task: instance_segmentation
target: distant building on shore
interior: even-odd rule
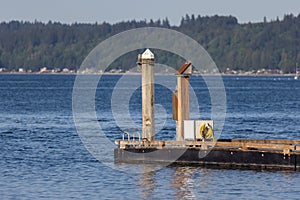
[[[0,73],[6,72],[7,71],[6,68],[2,67],[4,68],[0,68]]]
[[[48,71],[46,67],[42,67],[39,72],[40,73],[44,73],[48,72]]]

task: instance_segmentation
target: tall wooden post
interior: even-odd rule
[[[154,55],[148,48],[143,54],[138,56],[138,64],[142,66],[142,138],[146,138],[150,141],[154,141],[155,139],[154,134],[155,136],[154,115],[154,62]]]
[[[172,105],[177,107],[176,108],[176,125],[176,140],[179,141],[183,141],[184,139],[184,120],[188,120],[190,117],[189,93],[189,77],[192,73],[192,63],[188,62],[186,63],[180,67],[176,73],[177,77],[177,92],[175,93],[177,97],[176,105]]]
[[[189,113],[190,113],[189,106],[189,76],[178,76],[177,79],[178,84],[177,88],[178,94],[177,92],[178,104],[178,108],[177,113],[178,111],[178,119],[176,125],[176,140],[179,141],[183,141],[184,137],[184,133],[183,129],[184,129],[183,125],[183,121],[188,119],[190,118]]]

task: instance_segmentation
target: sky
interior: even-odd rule
[[[262,22],[265,15],[268,21],[278,18],[282,19],[284,15],[292,13],[297,16],[300,12],[300,0],[208,0],[154,0],[111,0],[107,1],[99,0],[0,0],[0,21],[22,20],[23,21],[36,21],[48,22],[48,20],[71,24],[75,22],[84,23],[103,23],[101,22],[115,23],[134,19],[139,20],[154,20],[168,18],[172,25],[179,25],[181,18],[187,14],[192,14],[204,16],[223,15],[231,15],[237,17],[239,23],[258,22]]]

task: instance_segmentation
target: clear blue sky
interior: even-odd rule
[[[46,22],[50,20],[64,23],[83,22],[97,22],[101,23],[104,21],[111,23],[134,19],[139,20],[148,19],[162,19],[167,17],[172,24],[179,25],[181,18],[184,14],[206,15],[210,16],[215,14],[222,15],[232,15],[238,18],[238,21],[242,23],[263,21],[263,17],[266,16],[268,20],[272,19],[276,19],[277,15],[281,19],[284,14],[292,13],[297,16],[300,12],[300,0],[211,0],[182,0],[178,1],[162,0],[111,0],[107,1],[99,0],[0,0],[0,21],[20,20],[27,21],[32,21],[36,20]]]

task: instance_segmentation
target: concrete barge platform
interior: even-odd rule
[[[267,169],[290,170],[300,171],[300,140],[261,140],[239,139],[233,139],[231,140],[220,140],[216,142],[188,141],[156,141],[152,142],[144,141],[132,141],[124,140],[115,142],[118,146],[114,151],[115,162],[140,163],[166,163],[175,164],[194,165],[214,167],[229,168]]]

